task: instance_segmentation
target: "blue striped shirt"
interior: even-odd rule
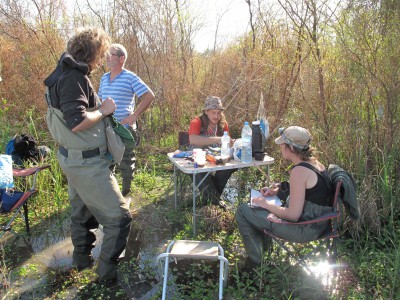
[[[134,112],[135,104],[135,94],[138,98],[151,89],[134,73],[128,70],[123,69],[121,73],[112,81],[110,81],[110,72],[104,74],[101,79],[100,84],[98,95],[102,101],[108,97],[112,98],[115,102],[117,106],[114,115],[119,122],[130,115]]]

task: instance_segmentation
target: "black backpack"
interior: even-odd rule
[[[22,160],[26,160],[32,158],[37,158],[39,153],[37,146],[36,140],[31,136],[27,134],[22,134],[17,136],[16,136],[14,140],[14,150],[11,154],[17,156]]]

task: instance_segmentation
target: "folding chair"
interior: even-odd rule
[[[186,150],[190,143],[189,140],[189,133],[186,131],[180,131],[182,132],[178,132],[178,138],[179,150]]]
[[[39,191],[35,189],[37,176],[41,170],[46,169],[50,167],[48,164],[44,166],[40,166],[27,168],[18,169],[14,168],[13,171],[13,176],[17,178],[26,178],[27,180],[28,176],[33,176],[33,182],[31,187],[27,191],[23,192],[21,197],[12,207],[9,212],[0,213],[3,215],[11,215],[10,220],[4,225],[0,226],[0,238],[8,231],[9,231],[16,235],[16,233],[12,230],[11,226],[16,217],[20,212],[24,219],[28,235],[30,235],[29,221],[28,216],[28,200]],[[23,207],[23,213],[21,210]]]
[[[224,256],[224,250],[218,243],[212,242],[188,240],[177,240],[171,242],[168,246],[166,252],[161,254],[157,258],[157,263],[161,274],[161,260],[164,259],[164,264],[163,283],[162,300],[166,299],[167,282],[168,278],[169,264],[169,258],[173,258],[177,262],[176,258],[187,259],[212,260],[220,260],[219,285],[219,299],[223,300],[223,289],[227,282],[229,262]]]
[[[333,211],[313,220],[293,223],[276,218],[268,218],[272,221],[281,224],[296,226],[300,226],[310,224],[326,224],[326,221],[329,221],[329,225],[326,230],[315,240],[302,243],[288,241],[283,238],[276,235],[268,230],[264,230],[264,233],[271,237],[276,243],[286,251],[289,256],[296,261],[296,265],[298,264],[302,266],[311,273],[311,271],[306,260],[313,255],[321,254],[325,252],[330,260],[334,262],[337,260],[337,251],[336,244],[339,236],[338,227],[340,216],[340,210],[338,210],[338,200],[343,182],[340,179],[336,185],[335,193],[333,199]],[[309,249],[309,252],[305,254],[305,249]],[[326,242],[326,251],[324,245]],[[302,244],[302,247],[301,247],[297,244]]]

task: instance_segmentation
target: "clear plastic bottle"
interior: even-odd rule
[[[230,138],[227,131],[224,131],[224,135],[221,138],[221,156],[230,156]]]
[[[241,161],[244,163],[248,163],[252,162],[252,130],[248,122],[244,122],[244,126],[242,129],[241,136],[242,140],[242,144]]]

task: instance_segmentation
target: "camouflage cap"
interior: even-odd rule
[[[226,109],[222,106],[222,102],[220,98],[215,96],[208,96],[205,101],[205,105],[204,108],[205,112],[206,110],[215,109],[224,110]]]

